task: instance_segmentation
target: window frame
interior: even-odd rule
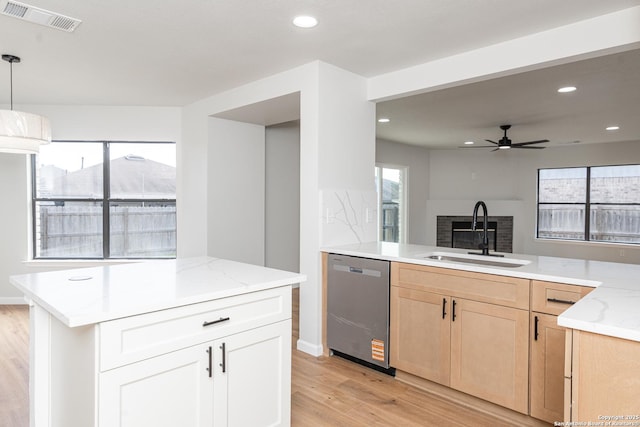
[[[382,236],[383,221],[382,180],[383,169],[391,169],[398,170],[400,175],[400,199],[398,216],[398,243],[406,243],[408,230],[408,210],[409,206],[408,195],[409,166],[386,163],[377,163],[375,164],[374,171],[380,171],[380,180],[376,184],[378,214],[377,223],[377,240],[382,242],[383,234]]]
[[[609,167],[640,166],[637,162],[627,164],[596,165],[586,166],[577,166],[561,167],[537,168],[536,208],[536,239],[564,242],[581,242],[601,244],[629,245],[636,246],[640,245],[640,242],[637,243],[624,241],[617,241],[591,240],[591,220],[592,216],[591,211],[591,206],[604,206],[608,205],[625,206],[636,206],[640,207],[640,202],[634,203],[626,202],[591,202],[591,174],[592,168]],[[586,173],[585,180],[585,201],[581,203],[579,202],[540,202],[540,171],[545,170],[560,170],[563,169],[585,169]],[[584,232],[584,238],[580,239],[545,237],[540,237],[540,205],[567,205],[584,206],[584,222],[583,226]]]
[[[30,155],[31,179],[31,228],[32,260],[125,260],[148,259],[175,259],[177,255],[173,256],[143,257],[111,257],[110,214],[110,208],[113,203],[172,203],[177,206],[177,198],[150,198],[141,199],[137,198],[110,198],[110,144],[176,144],[176,141],[140,141],[118,140],[52,140],[52,143],[92,143],[101,144],[103,157],[102,170],[102,181],[103,190],[101,198],[82,198],[38,197],[36,172],[37,168],[36,161],[36,154]],[[37,241],[36,218],[37,206],[38,202],[69,202],[102,203],[102,257],[47,257],[37,256]],[[176,242],[178,232],[176,222]]]

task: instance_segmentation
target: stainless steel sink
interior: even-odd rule
[[[517,268],[529,264],[531,261],[509,258],[501,258],[497,259],[489,256],[477,255],[469,255],[446,252],[432,252],[434,253],[424,254],[418,257],[429,259],[462,263],[481,265],[498,267]]]

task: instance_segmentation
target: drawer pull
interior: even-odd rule
[[[221,318],[217,320],[211,321],[205,321],[202,326],[204,327],[216,324],[230,320],[229,316],[224,318]]]
[[[565,300],[553,298],[547,298],[547,301],[550,302],[559,303],[564,304],[571,305],[575,304],[575,301]]]
[[[226,344],[224,342],[220,347],[220,348],[222,352],[222,362],[220,365],[222,369],[222,372],[225,373],[226,371]]]

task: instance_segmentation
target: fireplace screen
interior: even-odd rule
[[[451,247],[455,248],[470,249],[478,249],[478,246],[482,243],[484,226],[483,222],[477,222],[476,232],[472,230],[472,221],[453,221],[451,231]],[[497,251],[497,222],[493,221],[488,221],[488,226],[487,233],[489,240],[489,249],[493,251]]]

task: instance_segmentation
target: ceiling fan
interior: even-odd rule
[[[548,142],[550,141],[546,139],[533,141],[517,143],[512,143],[511,139],[507,138],[507,132],[511,127],[511,125],[501,125],[500,127],[504,132],[504,136],[497,142],[490,140],[486,139],[486,141],[495,145],[490,146],[467,146],[461,148],[495,148],[491,151],[494,151],[504,149],[516,148],[529,149],[542,149],[546,147],[532,146],[530,145]]]

